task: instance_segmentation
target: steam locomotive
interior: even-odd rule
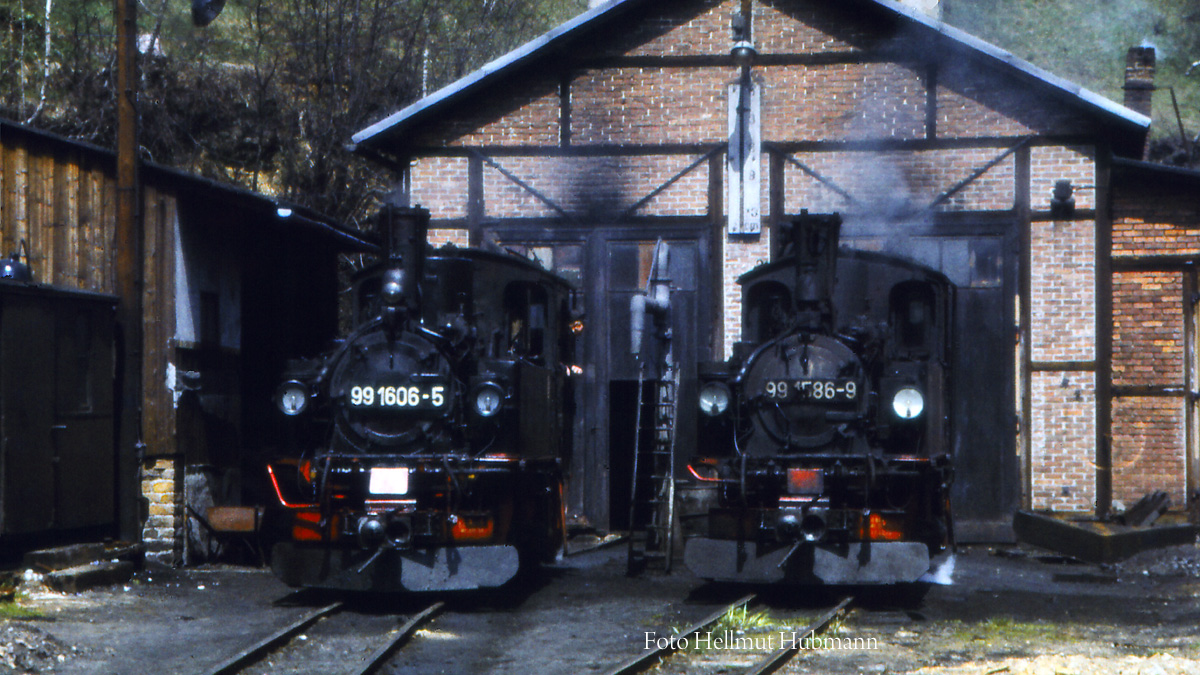
[[[572,321],[570,285],[531,261],[514,255],[447,246],[427,249],[428,212],[419,208],[386,207],[378,217],[383,244],[379,262],[354,278],[354,328],[328,355],[291,363],[276,394],[278,408],[289,419],[294,451],[266,467],[276,499],[267,517],[273,571],[289,585],[343,590],[394,591],[461,590],[502,586],[524,566],[554,559],[564,543],[563,460],[569,456],[572,416],[568,367],[577,323]]]
[[[841,216],[802,214],[784,228],[786,247],[777,260],[742,275],[743,330],[730,361],[700,365],[697,455],[689,462],[691,502],[684,561],[701,578],[735,582],[852,585],[915,582],[944,562],[954,539],[949,500],[951,480],[948,366],[951,362],[954,286],[938,272],[897,257],[838,248]]]

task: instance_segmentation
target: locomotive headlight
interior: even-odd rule
[[[500,411],[504,396],[503,391],[496,383],[485,383],[478,388],[473,397],[473,402],[476,413],[482,417],[489,418],[494,416]]]
[[[397,304],[402,300],[404,280],[404,270],[397,268],[391,268],[384,273],[382,292],[383,299],[386,304],[393,305]]]
[[[301,414],[308,408],[309,396],[307,388],[304,384],[298,381],[288,381],[279,386],[276,393],[276,399],[279,409],[286,415],[293,416]]]
[[[699,392],[699,407],[704,414],[715,417],[724,413],[728,410],[731,398],[730,389],[722,382],[711,382],[704,385]]]
[[[897,391],[893,397],[892,402],[892,406],[893,410],[898,417],[902,419],[909,420],[914,419],[922,414],[924,407],[924,398],[922,393],[918,389],[911,387],[906,387]]]

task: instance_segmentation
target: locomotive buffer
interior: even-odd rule
[[[671,346],[670,309],[669,247],[660,239],[656,244],[646,292],[631,299],[631,351],[638,362],[637,400],[631,482],[627,574],[631,576],[639,573],[651,562],[658,562],[666,573],[671,571],[674,534],[675,490],[675,447],[679,369],[673,358]],[[654,435],[649,457],[642,457],[640,438],[642,429],[643,393],[647,371],[652,368],[654,377]],[[641,351],[647,314],[653,317],[656,362],[651,364]],[[641,477],[640,463],[650,461],[649,476]],[[645,524],[639,524],[638,517],[644,514]]]

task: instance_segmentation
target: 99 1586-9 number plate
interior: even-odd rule
[[[797,380],[769,380],[765,383],[764,394],[767,398],[779,400],[794,400],[820,402],[842,402],[853,401],[857,399],[857,382],[852,379],[799,379]]]
[[[418,385],[400,386],[382,385],[378,386],[362,385],[351,386],[347,394],[347,400],[350,406],[355,408],[436,409],[444,407],[447,403],[445,384],[422,383]]]

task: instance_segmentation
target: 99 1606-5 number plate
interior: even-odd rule
[[[857,381],[850,379],[799,379],[797,380],[769,380],[765,383],[764,394],[768,399],[787,400],[842,402],[857,400]]]
[[[436,409],[441,408],[447,404],[445,384],[426,384],[401,386],[382,385],[378,386],[360,385],[352,386],[347,394],[347,401],[351,407],[358,408]]]

